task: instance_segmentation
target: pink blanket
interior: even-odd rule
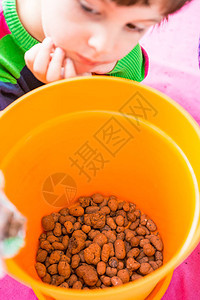
[[[199,14],[200,0],[193,0],[190,4],[172,17],[170,17],[169,22],[164,24],[150,32],[142,39],[142,44],[149,54],[150,58],[150,67],[149,74],[143,83],[157,89],[171,97],[186,109],[196,120],[200,125],[200,73],[198,67],[198,43],[200,32],[200,19]],[[192,254],[175,270],[172,280],[163,300],[185,300],[200,299],[200,243]],[[0,281],[0,300],[33,300],[37,299],[32,290],[24,286],[8,276]]]
[[[169,22],[164,24],[150,32],[143,39],[141,43],[150,55],[150,69],[147,77],[143,83],[159,90],[172,98],[187,110],[200,125],[200,73],[198,61],[198,47],[200,32],[200,20],[199,16],[200,0],[193,0],[190,4],[169,19]],[[200,299],[200,244],[193,252],[175,271],[168,289],[162,300],[187,300]]]
[[[172,299],[181,300],[187,300],[200,299],[200,287],[199,289],[200,283],[200,244],[192,254],[188,257],[186,261],[179,266],[175,271],[173,275],[172,280],[167,291],[162,299],[163,300],[174,300]],[[0,281],[0,300],[7,300],[5,299],[14,300],[34,300],[39,299],[35,295],[33,291],[27,287],[24,286],[7,275],[5,278]]]

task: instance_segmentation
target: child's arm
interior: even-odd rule
[[[20,77],[17,81],[13,76],[13,80],[9,80],[6,76],[4,77],[0,77],[0,111],[6,108],[7,106],[20,97],[34,88],[41,86],[43,83],[37,80],[26,67],[23,71],[24,71],[24,74],[20,76]],[[0,68],[1,70],[1,65]]]
[[[14,85],[9,82],[0,81],[0,110],[2,110],[5,108],[15,100],[21,96],[22,94],[22,92],[19,86],[18,85]]]
[[[24,51],[20,48],[15,45],[11,45],[10,50],[9,49],[9,43],[4,42],[0,40],[0,110],[4,109],[15,100],[31,90],[44,84],[36,79],[30,71],[25,64],[24,57]],[[12,40],[12,39],[8,36]]]

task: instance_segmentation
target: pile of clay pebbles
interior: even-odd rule
[[[120,285],[137,280],[159,268],[163,263],[163,243],[159,234],[155,223],[146,214],[142,214],[135,204],[128,202],[121,201],[114,196],[106,197],[100,194],[95,194],[90,197],[80,197],[73,207],[67,207],[42,218],[42,225],[45,232],[40,235],[35,267],[39,277],[46,283],[56,286],[75,289],[101,289]]]

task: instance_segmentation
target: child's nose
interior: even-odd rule
[[[88,45],[93,48],[96,52],[101,53],[101,52],[106,53],[107,53],[112,51],[114,47],[114,40],[113,38],[108,36],[108,34],[104,34],[102,33],[100,34],[92,35],[88,40]]]

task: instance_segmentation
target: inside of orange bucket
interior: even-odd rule
[[[13,260],[24,272],[40,282],[34,267],[36,253],[38,245],[38,237],[42,231],[41,224],[42,217],[74,202],[79,196],[88,195],[99,192],[106,196],[114,194],[121,200],[126,200],[135,203],[143,212],[148,214],[156,223],[164,242],[164,263],[168,262],[174,255],[180,251],[187,238],[194,220],[196,204],[196,192],[193,177],[188,163],[181,151],[170,138],[147,122],[141,122],[141,131],[136,134],[123,116],[106,112],[84,112],[65,115],[42,124],[30,132],[15,145],[1,163],[1,168],[5,176],[6,182],[5,192],[10,199],[27,218],[27,230],[26,245]],[[88,171],[91,179],[79,170],[71,161],[76,158],[79,149],[86,144],[96,151],[105,161],[103,166],[102,161],[96,174]],[[108,144],[102,144],[102,127],[110,122],[116,123],[127,130],[123,134],[124,143],[122,148],[108,148]]]
[[[200,232],[200,219],[197,224],[199,209],[197,186],[188,164],[175,144],[169,143],[167,137],[148,123],[154,124],[170,136],[184,152],[189,159],[199,184],[200,180],[200,134],[199,127],[186,112],[172,100],[155,90],[124,79],[103,76],[83,77],[60,81],[35,90],[16,101],[0,114],[0,127],[5,129],[0,131],[1,146],[0,151],[0,166],[3,170],[6,178],[6,194],[28,219],[26,245],[19,255],[6,262],[9,273],[17,279],[34,288],[39,299],[45,299],[42,294],[48,295],[58,300],[70,299],[77,300],[85,299],[110,300],[122,299],[131,300],[144,299],[152,290],[159,281],[158,288],[167,274],[168,281],[175,266],[179,264],[192,250],[199,240]],[[99,192],[105,195],[116,194],[120,199],[134,202],[156,222],[164,242],[164,266],[140,280],[126,284],[118,288],[105,289],[92,294],[58,288],[43,284],[37,275],[34,268],[35,256],[38,244],[38,237],[42,231],[40,223],[42,216],[68,205],[82,195],[88,195]],[[128,131],[123,137],[126,141],[121,148],[116,145],[117,151],[113,148],[109,149],[105,143],[101,143],[100,129],[112,117],[85,115],[68,115],[72,112],[95,111],[119,112],[121,118],[116,117],[118,122]],[[84,145],[89,145],[108,162],[101,163],[96,174],[92,173],[89,183],[86,175],[73,165],[69,157],[75,160],[76,152]],[[125,114],[136,117],[131,122]],[[195,237],[191,237],[196,225]],[[68,197],[62,197],[65,191]],[[142,120],[146,120],[141,128]]]

